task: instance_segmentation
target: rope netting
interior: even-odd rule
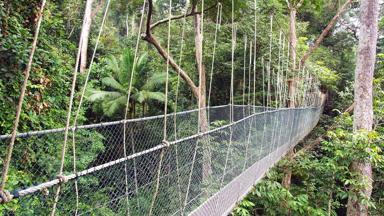
[[[230,124],[230,105],[207,108],[210,115],[210,128],[208,132],[197,134],[198,128],[195,123],[198,118],[198,110],[176,113],[178,125],[176,129],[171,125],[176,115],[167,115],[169,124],[168,133],[178,133],[178,140],[170,140],[168,145],[163,143],[163,116],[151,117],[70,128],[70,133],[74,133],[77,141],[76,146],[80,150],[98,151],[97,156],[92,157],[82,154],[75,155],[78,161],[78,173],[70,172],[72,165],[72,152],[68,152],[65,161],[64,183],[55,177],[60,164],[57,160],[61,145],[57,145],[57,149],[33,149],[43,143],[56,142],[64,138],[65,129],[61,129],[19,134],[17,140],[23,143],[26,148],[44,152],[45,158],[52,158],[52,164],[43,163],[37,158],[31,167],[23,167],[26,171],[34,174],[32,179],[18,179],[20,185],[25,185],[25,187],[11,192],[21,208],[16,213],[22,215],[34,214],[45,215],[50,214],[50,207],[55,200],[54,192],[58,186],[62,186],[56,211],[57,215],[71,215],[77,211],[78,215],[114,215],[119,214],[146,215],[151,211],[158,215],[176,215],[193,213],[193,215],[221,215],[229,212],[234,206],[264,174],[276,162],[283,156],[285,152],[311,131],[316,124],[322,108],[314,107],[291,109],[277,109],[237,105],[234,109],[234,121]],[[202,173],[203,167],[207,165],[202,162],[204,148],[208,148],[211,170],[211,175],[204,179]],[[159,156],[163,150],[164,155],[160,172],[158,194],[152,210],[150,204],[155,192],[159,165]],[[122,146],[124,130],[124,124],[128,129],[126,134],[127,148],[125,154]],[[79,201],[79,209],[75,210],[76,202],[75,182],[77,182]],[[197,155],[192,169],[194,148],[198,148]],[[1,142],[7,143],[9,136],[1,136]],[[126,200],[126,177],[128,184],[128,204]],[[23,165],[10,163],[12,167],[19,167]],[[229,156],[227,152],[230,139]],[[79,164],[88,164],[82,168]],[[227,159],[227,167],[223,166]],[[132,146],[136,148],[134,153]],[[125,164],[128,168],[125,172]]]
[[[120,121],[78,126],[77,122],[92,68],[109,9],[111,0],[107,0],[103,13],[93,53],[78,104],[75,98],[82,37],[79,38],[79,48],[74,69],[65,128],[17,133],[18,122],[23,100],[22,96],[12,135],[0,135],[0,151],[8,152],[5,160],[0,191],[0,203],[4,204],[3,213],[22,215],[193,215],[224,215],[229,213],[234,206],[281,157],[309,133],[318,122],[322,109],[318,80],[304,67],[296,71],[289,71],[289,46],[281,31],[277,42],[273,38],[273,15],[270,16],[269,48],[266,56],[257,56],[257,5],[254,1],[255,15],[254,40],[244,37],[244,54],[242,76],[242,105],[236,102],[235,78],[238,25],[235,21],[234,4],[232,0],[232,33],[231,50],[230,104],[210,107],[214,72],[216,48],[218,44],[223,6],[218,3],[210,74],[204,74],[203,64],[204,0],[201,4],[197,33],[201,46],[196,52],[202,54],[195,59],[198,63],[199,85],[195,86],[198,93],[198,109],[188,111],[169,113],[168,108],[169,78],[172,64],[177,64],[169,55],[165,55],[166,65],[165,99],[163,115],[134,119],[127,119],[132,90],[132,83],[140,49],[139,44],[146,9],[152,8],[152,1],[143,1],[133,58],[124,116]],[[186,14],[183,18],[179,60],[182,65],[186,20]],[[170,53],[171,39],[171,21],[169,21],[167,31],[167,46],[164,52]],[[176,97],[173,110],[178,110],[178,94],[181,76],[179,71],[177,78]],[[256,106],[256,91],[262,91],[261,106]],[[288,72],[294,79],[294,93],[290,92]],[[209,78],[207,96],[202,84],[205,76]],[[172,18],[172,1],[169,0],[168,19]],[[9,169],[17,174],[17,178],[8,178]],[[301,108],[285,108],[289,101]],[[26,152],[38,152],[39,157],[29,157]],[[272,53],[275,47],[278,52],[275,64]],[[258,71],[257,60],[261,65],[262,70]],[[257,79],[262,86],[257,87]],[[21,96],[25,93],[24,87]]]

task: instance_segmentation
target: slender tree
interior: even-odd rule
[[[355,75],[354,102],[355,100],[354,121],[354,133],[358,133],[364,131],[371,131],[373,123],[373,77],[376,59],[376,51],[378,32],[378,12],[379,7],[378,0],[360,0],[360,23],[359,42]],[[364,182],[365,186],[362,188],[357,188],[351,187],[350,190],[364,195],[366,199],[370,198],[372,191],[372,168],[370,163],[366,160],[356,160],[351,163],[350,170],[358,175],[360,182]],[[360,199],[356,199],[354,196],[350,196],[348,202],[347,211],[347,215],[354,216],[368,215],[368,205]]]
[[[289,11],[290,16],[289,29],[289,34],[290,56],[290,62],[291,60],[290,70],[294,72],[296,71],[297,45],[296,19],[297,15],[297,11],[301,6],[303,4],[303,0],[298,1],[292,0],[290,1],[286,0]],[[294,77],[288,81],[288,94],[289,96],[288,107],[293,108],[295,107],[294,95],[296,94],[296,78]],[[287,166],[284,170],[284,175],[282,181],[282,187],[289,189],[291,182],[292,170]],[[294,149],[292,148],[287,154],[287,161],[290,161],[294,154]]]
[[[91,29],[92,21],[93,19],[101,8],[104,3],[104,0],[99,0],[95,8],[93,8],[93,7],[95,0],[87,0],[86,3],[84,15],[83,19],[83,23],[81,35],[82,40],[81,43],[81,50],[80,63],[79,70],[82,74],[85,71],[87,64],[88,47]]]
[[[87,0],[86,2],[86,6],[84,14],[82,30],[81,35],[81,50],[80,67],[80,71],[81,73],[85,71],[86,66],[87,62],[87,56],[88,46],[89,36],[91,28],[92,18],[92,8],[94,0]]]
[[[190,11],[185,14],[164,19],[152,24],[151,21],[153,13],[153,4],[152,0],[148,0],[149,5],[147,18],[146,31],[143,39],[154,46],[160,55],[163,57],[164,61],[168,61],[173,70],[180,75],[180,77],[184,80],[191,90],[194,96],[199,102],[199,107],[201,110],[199,118],[199,122],[200,132],[204,132],[208,130],[208,125],[206,109],[206,74],[202,56],[203,46],[203,40],[201,22],[202,16],[202,12],[197,9],[199,1],[193,1],[191,7]],[[186,72],[176,62],[172,57],[162,46],[156,37],[152,34],[152,30],[161,24],[166,23],[172,20],[193,16],[194,29],[195,37],[195,51],[196,65],[199,76],[199,82],[197,86]],[[211,165],[208,156],[208,152],[204,148],[203,158],[204,162],[203,171],[203,179],[209,176],[211,172]],[[215,4],[211,6],[206,8],[205,11],[212,9],[217,5]]]

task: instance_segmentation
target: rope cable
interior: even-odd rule
[[[211,105],[211,94],[212,90],[213,74],[214,69],[215,59],[217,44],[218,33],[220,30],[220,28],[222,20],[222,7],[221,3],[218,3],[218,5],[216,21],[215,31],[213,48],[212,59],[210,74],[209,90],[208,95],[208,107],[212,106]],[[210,112],[208,112],[208,122],[210,122]]]
[[[166,66],[166,73],[165,94],[164,112],[163,127],[163,143],[167,145],[169,145],[168,141],[167,140],[167,125],[168,97],[169,78],[170,62],[170,56],[169,54],[167,59]],[[158,166],[156,182],[155,189],[152,199],[150,208],[148,216],[152,215],[156,200],[159,192],[160,182],[161,169],[162,169],[164,154],[165,149],[162,149],[160,153],[159,163]],[[169,19],[170,19],[168,23],[167,44],[167,53],[170,53],[171,23],[172,23],[171,19],[172,15],[172,0],[169,0]]]
[[[77,51],[76,61],[74,69],[74,74],[72,79],[71,90],[68,108],[67,112],[65,129],[64,134],[64,140],[60,156],[60,165],[58,177],[60,179],[63,173],[67,144],[68,136],[69,129],[71,116],[74,97],[77,78],[81,52],[81,48],[83,44],[83,37],[81,36],[79,40],[78,53]],[[51,216],[54,216],[56,211],[56,207],[59,199],[60,189],[61,191],[61,185],[58,185],[56,192],[55,191],[54,201],[51,212]],[[85,19],[86,14],[84,14],[83,25],[85,24],[86,18]],[[83,35],[83,28],[80,35]]]
[[[230,123],[232,123],[234,119],[234,112],[233,107],[234,109],[234,62],[236,45],[237,35],[237,26],[234,21],[234,0],[232,0],[232,20],[231,18],[232,24],[232,39],[231,60],[231,72],[230,101]],[[226,157],[224,167],[223,173],[220,185],[220,189],[221,188],[223,184],[225,179],[227,166],[228,166],[229,156],[231,152],[232,141],[233,131],[233,127],[230,127],[230,136],[228,146],[226,153]]]
[[[43,15],[44,9],[46,4],[46,0],[42,0],[42,2],[38,13],[37,24],[34,35],[32,45],[31,51],[29,57],[27,66],[24,72],[24,80],[22,85],[21,92],[18,102],[15,119],[13,125],[12,133],[10,142],[8,146],[6,157],[4,160],[4,164],[2,174],[0,189],[1,193],[5,189],[11,160],[14,146],[15,142],[21,114],[23,104],[31,69],[32,68],[33,58],[36,50],[38,38],[40,31]]]
[[[244,54],[243,71],[243,81],[242,98],[243,112],[243,116],[245,116],[245,96],[246,76],[247,56],[246,58],[247,54],[247,37],[245,34],[244,39]]]
[[[85,94],[85,93],[88,83],[90,75],[98,47],[100,40],[101,35],[103,30],[108,12],[110,3],[110,0],[108,0],[107,3],[105,11],[103,16],[102,21],[96,41],[93,53],[91,59],[89,68],[87,72],[85,82],[82,90],[80,99],[79,103],[73,123],[73,128],[76,128],[77,124],[78,116],[79,118],[81,108]],[[75,136],[75,132],[76,131],[72,130],[72,139],[73,159],[73,172],[76,173],[76,155]],[[77,178],[75,182],[76,204],[75,215],[77,215],[79,204],[78,185]]]
[[[180,83],[180,75],[181,74],[177,73],[177,80],[175,98],[174,117],[173,116],[174,122],[174,139],[176,140],[178,139],[177,132],[177,114],[178,102],[178,98]],[[185,31],[187,11],[189,7],[189,1],[187,1],[185,8],[186,8],[183,19],[182,27],[182,31],[180,45],[179,62],[180,67],[182,63],[183,53],[184,43]],[[179,160],[178,155],[178,145],[175,145],[176,168],[177,176],[178,192],[181,211],[183,207],[182,196],[182,192],[180,182]]]
[[[144,17],[146,5],[147,0],[144,0],[143,3],[142,7],[142,11],[137,35],[136,40],[134,55],[133,62],[131,70],[128,90],[127,95],[127,100],[125,108],[124,121],[126,121],[127,120],[128,116],[130,99],[132,90],[133,81],[133,77],[135,76],[137,60],[137,57],[139,49],[139,43]],[[127,123],[125,122],[123,125],[123,146],[124,156],[126,159],[127,155],[127,149],[126,145],[127,133]],[[138,184],[137,175],[136,160],[134,157],[133,161],[134,169],[134,177],[135,189],[136,195],[138,192]],[[126,174],[125,177],[125,190],[126,196],[127,210],[127,214],[129,214],[129,207],[128,186],[128,175]],[[126,172],[124,173],[128,173],[127,162],[126,160],[124,164],[124,170]],[[135,152],[135,146],[133,142],[132,144],[132,149],[133,155]],[[139,202],[138,199],[137,202]]]
[[[257,0],[254,0],[254,65],[253,70],[254,74],[253,79],[253,105],[254,105],[253,109],[253,113],[255,113],[256,99],[256,68],[257,50]]]

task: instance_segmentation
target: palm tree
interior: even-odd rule
[[[127,49],[117,58],[114,56],[110,56],[107,60],[107,67],[111,70],[112,74],[109,76],[102,79],[101,81],[104,87],[104,90],[94,89],[92,88],[88,90],[87,99],[95,105],[100,106],[102,111],[105,116],[112,117],[124,113],[127,100],[128,91],[134,62],[134,54],[132,50]],[[153,73],[147,80],[141,78],[145,76],[145,68],[147,61],[147,55],[143,54],[137,58],[137,60],[132,79],[132,85],[130,103],[131,116],[135,117],[136,103],[142,104],[143,110],[143,116],[145,109],[147,103],[152,100],[164,102],[166,96],[161,92],[155,91],[158,85],[165,82],[165,73]]]

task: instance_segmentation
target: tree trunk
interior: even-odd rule
[[[198,87],[189,76],[176,62],[172,57],[161,45],[154,35],[151,34],[152,26],[151,22],[153,13],[153,0],[148,0],[148,12],[146,24],[146,31],[142,38],[154,46],[160,55],[162,56],[164,60],[169,62],[169,64],[174,70],[186,83],[190,88],[192,92],[194,97],[199,101],[198,104],[202,111],[199,114],[199,131],[202,132],[209,130],[209,125],[207,117],[206,106],[206,79],[205,68],[202,60],[203,42],[201,24],[201,17],[200,13],[196,12],[197,1],[192,6],[191,14],[193,14],[194,20],[195,42],[196,51],[195,49],[196,64],[199,74],[199,83]],[[206,144],[203,147],[203,168],[202,172],[203,180],[207,178],[212,172],[209,154]]]
[[[201,26],[201,14],[194,14],[194,21],[195,43],[195,51],[196,65],[198,70],[199,76],[199,87],[198,85],[199,92],[198,101],[200,110],[199,115],[199,132],[205,132],[209,130],[209,125],[207,116],[206,103],[206,78],[205,67],[203,63],[203,38]],[[202,146],[203,152],[203,159],[202,176],[203,180],[208,178],[212,174],[212,170],[210,162],[210,157],[208,147],[204,141]]]
[[[289,38],[290,49],[291,65],[291,69],[294,70],[296,69],[296,58],[297,42],[296,25],[296,21],[297,9],[294,7],[292,6],[289,8],[290,12],[290,19]]]
[[[355,80],[354,99],[355,103],[354,116],[354,133],[357,133],[362,130],[371,132],[373,123],[373,75],[375,67],[376,57],[376,49],[378,33],[378,13],[379,7],[378,0],[362,0],[360,7],[360,27],[358,53],[355,74]],[[359,194],[364,194],[365,198],[370,198],[372,191],[372,168],[370,163],[365,161],[353,161],[350,168],[350,172],[356,172],[359,176],[359,180],[366,183],[365,188],[349,188]],[[368,206],[360,201],[349,197],[347,208],[347,216],[368,215]]]
[[[81,46],[80,65],[80,73],[82,73],[85,71],[87,63],[87,57],[89,38],[91,28],[92,18],[92,7],[94,0],[87,0],[86,5],[86,7],[84,15],[84,23],[83,23],[81,36],[82,40]]]
[[[295,107],[295,103],[294,96],[296,92],[296,83],[295,79],[292,79],[288,81],[288,99],[289,97],[288,106],[289,108],[293,108]],[[292,173],[292,169],[291,169],[289,164],[284,168],[284,175],[282,181],[282,186],[287,189],[289,190],[290,189]],[[286,158],[286,159],[288,163],[292,160],[295,154],[294,152],[294,148],[293,148],[287,153]]]
[[[289,36],[290,52],[291,62],[291,66],[290,70],[294,72],[296,69],[296,57],[297,45],[296,22],[296,18],[297,10],[294,6],[290,6],[289,8],[290,12],[290,21]],[[295,106],[296,82],[296,78],[291,78],[293,79],[288,80],[288,107],[290,108],[294,108]],[[282,181],[282,186],[287,189],[289,189],[291,184],[291,181],[292,171],[288,164],[284,169],[284,175]],[[294,154],[294,149],[292,148],[287,154],[286,159],[289,164],[290,161]]]

